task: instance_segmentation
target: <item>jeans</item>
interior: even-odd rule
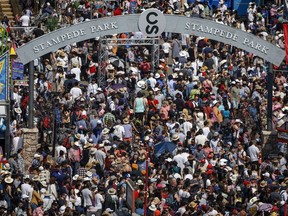
[[[77,170],[78,170],[80,166],[80,162],[72,162],[73,176],[77,174]]]

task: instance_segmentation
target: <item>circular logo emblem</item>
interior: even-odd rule
[[[156,9],[147,9],[149,10],[145,10],[140,16],[138,23],[139,30],[146,36],[149,37],[155,37],[160,36],[163,31],[165,30],[166,24],[165,16],[162,13],[162,12]]]

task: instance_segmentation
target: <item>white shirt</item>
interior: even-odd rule
[[[192,123],[188,122],[184,122],[183,125],[183,131],[186,136],[187,134],[187,132],[191,130],[193,126]]]
[[[185,157],[184,158],[182,154],[178,154],[173,157],[173,161],[176,161],[177,162],[177,166],[182,169],[186,168],[185,167],[184,163],[186,162]]]
[[[29,26],[30,18],[28,15],[24,15],[22,16],[21,16],[20,20],[22,24],[23,27],[28,27]]]
[[[248,151],[250,159],[251,162],[258,161],[258,155],[260,151],[259,152],[259,148],[254,145],[251,145],[248,149]]]
[[[25,195],[29,196],[29,200],[31,200],[32,196],[33,190],[31,186],[32,185],[30,185],[26,183],[25,183],[21,185],[21,190],[22,192],[21,197],[24,198],[24,194]]]
[[[102,204],[104,201],[104,200],[103,196],[99,193],[98,192],[95,196],[95,210],[97,210],[102,209]]]
[[[66,147],[65,147],[61,145],[56,147],[57,156],[61,155],[60,154],[60,151],[63,151],[64,153],[64,158],[66,158],[67,151]]]
[[[169,51],[171,48],[171,47],[170,43],[166,42],[162,44],[162,48],[165,54],[166,52],[166,54],[169,53]]]
[[[80,74],[81,76],[81,72],[80,68],[76,67],[71,69],[71,74],[75,74],[76,75],[75,79],[80,82],[81,81]]]
[[[78,87],[73,87],[72,89],[71,87],[70,93],[72,96],[72,98],[73,100],[78,97],[82,95],[82,90]]]
[[[114,128],[114,133],[118,138],[119,136],[120,140],[123,140],[123,137],[125,133],[125,130],[123,126],[121,125],[116,125]]]
[[[204,146],[205,142],[208,140],[206,136],[204,135],[197,135],[195,138],[195,142],[197,145],[200,144],[203,146]]]

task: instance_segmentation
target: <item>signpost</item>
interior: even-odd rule
[[[126,202],[127,206],[131,211],[132,213],[135,212],[135,193],[134,182],[130,179],[125,182],[127,183],[126,190]]]
[[[24,76],[24,65],[21,61],[20,63],[20,59],[15,59],[12,63],[12,80],[23,80]]]

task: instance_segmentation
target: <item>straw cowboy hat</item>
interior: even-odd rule
[[[4,179],[5,183],[10,184],[15,180],[9,176]]]
[[[53,69],[51,65],[46,65],[46,68],[50,71],[54,70]]]
[[[9,171],[11,168],[9,163],[7,163],[3,166],[3,170]]]
[[[130,119],[127,118],[123,119],[123,123],[126,124],[130,123],[129,122],[129,120]]]
[[[81,134],[77,133],[76,135],[75,133],[75,138],[79,140],[81,139]]]
[[[260,186],[262,188],[266,187],[267,185],[267,181],[261,181]]]
[[[173,136],[172,141],[176,141],[179,140],[179,136],[176,134],[174,135]]]
[[[60,61],[58,62],[57,62],[56,66],[59,67],[63,67],[64,66],[64,62]]]
[[[102,133],[103,135],[108,134],[110,130],[108,128],[104,128],[102,131]]]
[[[14,108],[14,110],[17,114],[21,114],[22,112],[22,111],[20,107],[16,107],[18,108]]]
[[[115,195],[116,194],[116,190],[114,188],[110,188],[108,191],[108,194],[111,195]]]

